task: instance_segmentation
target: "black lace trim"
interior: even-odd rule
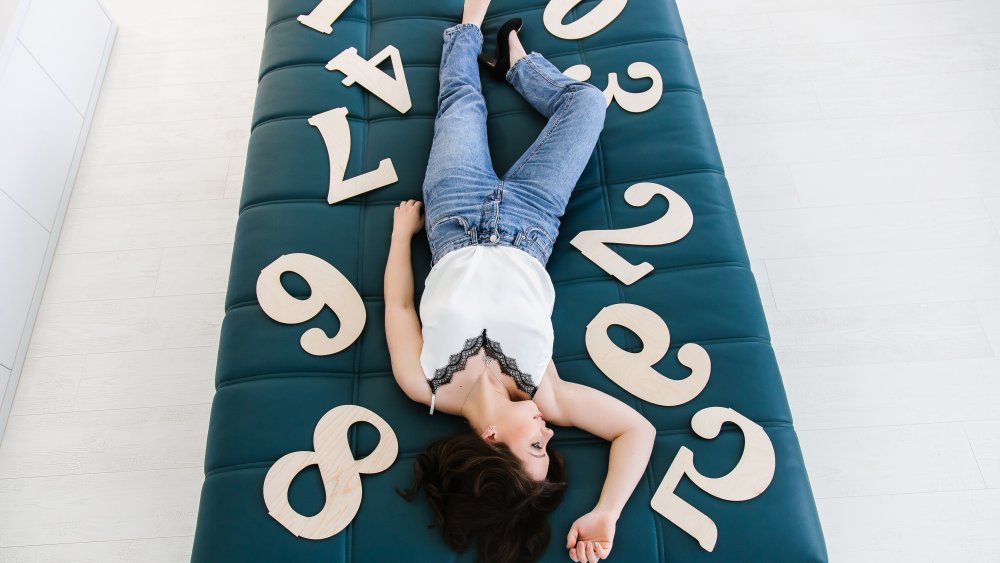
[[[537,389],[530,375],[519,370],[515,359],[505,356],[498,342],[488,337],[485,327],[478,336],[467,339],[461,351],[450,356],[448,364],[436,370],[432,379],[428,380],[434,394],[439,387],[450,383],[455,373],[464,369],[468,359],[477,354],[481,348],[485,348],[487,356],[496,360],[502,372],[513,378],[518,388],[533,397]]]

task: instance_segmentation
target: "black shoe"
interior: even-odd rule
[[[509,35],[511,31],[520,31],[522,24],[522,18],[516,17],[505,21],[500,28],[497,35],[497,47],[495,57],[491,58],[484,53],[479,53],[478,60],[484,64],[492,75],[499,80],[505,80],[508,71],[510,67]]]

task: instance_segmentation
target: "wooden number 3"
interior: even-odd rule
[[[281,256],[261,271],[257,281],[256,291],[259,304],[265,313],[274,320],[286,324],[299,324],[314,318],[325,306],[329,306],[337,315],[340,321],[340,329],[335,337],[330,338],[319,328],[310,328],[300,338],[301,347],[307,352],[317,356],[332,355],[348,347],[360,336],[366,321],[366,311],[360,294],[343,274],[327,262],[313,255],[302,253],[295,253]],[[297,273],[308,282],[311,292],[309,298],[301,300],[290,295],[281,284],[280,278],[283,273],[289,271]]]
[[[352,521],[360,506],[362,495],[361,473],[371,474],[383,471],[394,462],[398,454],[398,442],[393,430],[383,419],[370,410],[354,405],[342,405],[329,410],[316,425],[313,439],[315,451],[300,451],[287,454],[274,463],[265,477],[263,488],[264,499],[270,515],[296,536],[311,539],[325,539],[338,533]],[[302,516],[290,506],[287,493],[291,482],[302,470],[312,465],[319,465],[326,496],[325,506],[315,516]],[[379,430],[380,438],[375,450],[362,459],[355,459],[346,438],[349,427],[359,421],[369,422]]]
[[[650,182],[642,182],[631,185],[624,193],[624,200],[634,207],[641,207],[649,203],[654,195],[660,195],[667,199],[669,205],[666,214],[651,223],[630,228],[581,231],[569,242],[596,264],[623,283],[629,285],[640,279],[654,269],[648,261],[638,265],[633,265],[605,245],[609,243],[619,243],[650,246],[672,243],[686,236],[693,226],[693,214],[690,207],[679,194],[662,185]]]
[[[736,424],[744,434],[744,450],[740,459],[731,472],[718,478],[705,477],[695,469],[693,452],[686,447],[681,447],[651,499],[652,508],[695,538],[706,551],[713,551],[719,533],[714,522],[706,515],[676,495],[675,491],[682,477],[686,474],[695,485],[715,497],[730,501],[743,501],[759,496],[769,485],[775,472],[775,453],[769,437],[761,426],[730,408],[714,406],[702,409],[694,415],[691,422],[693,430],[702,438],[713,439],[719,435],[722,425],[728,421]]]
[[[604,91],[607,107],[615,100],[624,110],[634,113],[644,112],[655,106],[661,98],[663,93],[663,81],[659,72],[653,65],[642,61],[637,61],[630,64],[627,68],[628,76],[634,79],[648,78],[652,80],[652,84],[649,89],[641,92],[633,92],[625,90],[619,85],[617,73],[613,72],[608,73],[608,85]],[[589,66],[584,64],[577,64],[566,69],[563,74],[580,81],[587,81],[591,75],[591,70]]]
[[[711,360],[704,348],[696,343],[686,343],[678,351],[677,357],[679,362],[691,370],[691,374],[681,381],[662,376],[651,366],[664,357],[670,345],[670,334],[666,323],[654,312],[639,305],[628,303],[618,303],[603,308],[587,326],[585,340],[587,351],[600,370],[621,387],[638,398],[662,406],[676,406],[690,401],[699,395],[708,383],[711,371]],[[633,353],[622,349],[609,338],[607,331],[612,324],[624,326],[640,337],[643,347],[639,352]]]

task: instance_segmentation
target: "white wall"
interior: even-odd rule
[[[69,198],[117,28],[98,0],[0,0],[0,30],[6,30],[0,49],[0,158],[0,333],[0,431],[2,435]]]

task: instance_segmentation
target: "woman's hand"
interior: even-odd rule
[[[567,537],[566,547],[572,560],[578,562],[596,563],[598,560],[607,558],[610,552],[615,532],[617,517],[611,513],[594,510],[578,518],[572,525]]]
[[[404,201],[398,206],[394,210],[393,236],[404,236],[408,239],[421,230],[424,225],[424,218],[422,212],[422,202],[410,199]]]

